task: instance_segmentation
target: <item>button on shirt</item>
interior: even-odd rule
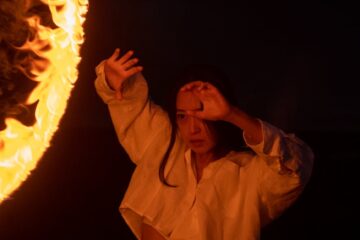
[[[115,93],[107,85],[104,76],[102,61],[96,68],[97,78],[94,84],[99,95],[108,106],[112,121],[119,140],[133,162],[137,165],[119,209],[123,217],[137,238],[141,238],[141,226],[143,222],[149,224],[167,239],[178,240],[246,240],[259,239],[261,227],[277,217],[297,199],[310,177],[313,163],[313,153],[308,146],[294,135],[286,134],[279,129],[264,121],[260,121],[262,127],[263,141],[255,146],[247,144],[254,151],[240,152],[232,151],[222,158],[210,163],[204,170],[201,180],[197,183],[192,167],[191,152],[180,137],[176,138],[165,169],[165,176],[168,182],[177,187],[168,187],[160,182],[158,174],[160,163],[166,151],[170,138],[171,126],[166,112],[149,100],[148,95],[148,88],[145,80],[141,74],[137,74],[127,81],[124,87],[122,100],[115,99]]]

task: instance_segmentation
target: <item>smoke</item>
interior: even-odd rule
[[[34,53],[27,51],[16,49],[23,45],[26,41],[34,36],[34,30],[29,27],[26,18],[35,14],[40,16],[42,24],[47,25],[51,25],[51,15],[46,5],[42,4],[41,1],[19,0],[0,0],[0,130],[4,128],[4,118],[9,117],[16,118],[25,124],[32,124],[34,120],[33,114],[31,111],[31,106],[24,105],[25,100],[33,88],[35,87],[36,83],[27,78],[18,67],[28,60],[34,57]]]

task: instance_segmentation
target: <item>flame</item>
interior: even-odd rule
[[[27,19],[30,26],[36,30],[36,36],[32,39],[27,41],[20,49],[23,50],[31,51],[37,55],[39,59],[33,60],[30,65],[30,78],[38,83],[37,87],[33,90],[27,100],[27,104],[38,102],[35,112],[36,121],[34,125],[30,126],[24,126],[19,121],[9,118],[5,120],[6,125],[6,129],[0,132],[0,203],[7,198],[12,192],[18,188],[36,166],[38,162],[50,144],[51,139],[58,128],[59,123],[64,113],[72,90],[78,76],[78,72],[77,67],[81,59],[79,55],[81,45],[84,41],[83,25],[88,8],[88,0],[42,0],[43,3],[48,5],[52,16],[53,21],[57,27],[51,28],[41,25],[39,16],[33,16]]]

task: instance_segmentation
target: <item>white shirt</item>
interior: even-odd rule
[[[120,142],[136,166],[127,190],[119,208],[123,217],[137,238],[141,238],[141,226],[143,222],[149,224],[167,239],[178,240],[248,240],[259,239],[261,227],[277,217],[297,199],[310,177],[313,163],[313,154],[310,148],[303,142],[293,135],[289,135],[268,123],[261,121],[263,137],[263,141],[256,146],[248,145],[255,152],[231,152],[224,157],[211,163],[204,169],[201,180],[197,183],[191,163],[191,152],[179,136],[177,137],[165,170],[165,176],[169,183],[177,186],[176,188],[168,187],[161,183],[158,175],[160,163],[166,151],[170,138],[170,131],[171,127],[166,112],[149,100],[147,83],[141,74],[137,74],[125,83],[122,101],[117,100],[113,91],[108,87],[104,77],[103,62],[96,67],[97,77],[94,85],[99,95],[108,106],[117,135]]]

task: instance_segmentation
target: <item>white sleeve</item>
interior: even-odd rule
[[[256,145],[247,144],[257,153],[257,158],[258,189],[263,207],[263,219],[265,223],[270,220],[276,218],[298,198],[306,184],[309,180],[312,172],[314,155],[309,146],[293,134],[288,134],[264,121],[260,121],[262,126],[263,141]],[[247,140],[244,135],[245,142]]]
[[[97,92],[102,99],[108,106],[111,118],[120,143],[124,147],[130,158],[135,164],[139,164],[144,158],[144,154],[148,148],[156,148],[156,146],[166,147],[170,137],[170,124],[167,113],[160,107],[149,100],[147,83],[142,74],[138,73],[124,83],[123,94],[123,100],[116,99],[115,92],[108,85],[105,79],[104,68],[104,60],[96,68],[97,79],[95,81],[95,87]]]

